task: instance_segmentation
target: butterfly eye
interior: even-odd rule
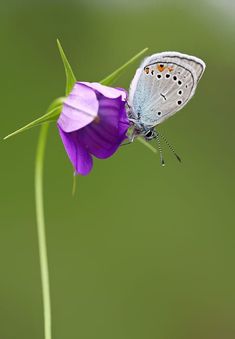
[[[152,140],[155,136],[155,132],[151,129],[149,130],[148,130],[144,133],[144,137],[148,140]]]

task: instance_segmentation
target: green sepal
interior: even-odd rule
[[[6,136],[4,139],[7,139],[29,129],[43,124],[43,123],[56,121],[60,114],[62,109],[63,102],[65,97],[60,97],[62,98],[55,99],[49,107],[46,114],[45,114],[21,128]],[[57,43],[58,47],[63,63],[65,71],[66,79],[66,87],[65,92],[66,96],[70,93],[76,81],[76,79],[71,66],[64,52],[59,40],[57,38]],[[116,70],[104,79],[100,81],[101,84],[106,85],[112,85],[126,69],[148,50],[145,48]]]
[[[111,85],[118,79],[122,72],[138,59],[140,57],[149,49],[147,48],[145,48],[133,57],[123,65],[108,76],[101,81],[100,82],[101,84],[106,85]],[[157,149],[155,148],[148,142],[142,137],[141,137],[136,138],[136,139],[154,153],[158,153]]]
[[[137,137],[136,139],[150,150],[154,153],[156,153],[154,154],[158,153],[158,150],[155,148],[147,141],[142,137]]]
[[[100,82],[101,84],[106,85],[112,85],[120,76],[125,70],[141,56],[149,49],[147,48],[145,48],[133,57],[123,65],[112,73],[102,80]]]
[[[71,65],[70,65],[66,56],[64,52],[60,42],[58,38],[57,41],[57,43],[58,47],[64,67],[65,71],[66,79],[66,84],[65,95],[68,96],[72,89],[76,81],[76,78],[73,72]]]
[[[33,121],[23,127],[4,137],[4,141],[5,140],[20,133],[25,131],[31,128],[42,125],[43,123],[56,121],[61,112],[62,108],[62,104],[64,99],[64,97],[60,98],[57,98],[50,106],[47,113]]]

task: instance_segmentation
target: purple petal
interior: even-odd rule
[[[109,139],[108,141],[107,135],[101,134],[99,129],[92,128],[95,127],[90,125],[85,128],[85,130],[83,134],[81,134],[82,130],[78,131],[81,137],[82,143],[87,145],[87,149],[89,149],[89,152],[98,158],[103,159],[110,157],[117,149],[120,145],[120,143],[119,142],[111,143]]]
[[[98,116],[100,120],[100,123],[95,125],[101,129],[105,132],[112,135],[113,139],[120,144],[119,137],[121,137],[123,141],[123,134],[125,135],[129,127],[129,123],[125,107],[125,102],[120,98],[113,100],[108,100],[105,98],[100,98],[99,105],[99,111]],[[112,140],[110,137],[110,142]]]
[[[95,91],[91,88],[81,83],[75,83],[75,84],[71,93],[65,100],[63,106],[62,112],[58,120],[58,123],[61,129],[65,132],[72,132],[78,130],[83,127],[87,125],[94,120],[98,113],[99,104],[97,98]]]
[[[120,97],[116,99],[108,99],[101,95],[100,100],[99,114],[98,116],[99,120],[93,122],[79,131],[79,135],[81,142],[88,150],[92,154],[98,158],[102,158],[103,159],[111,156],[118,148],[122,142],[126,137],[126,133],[129,126],[126,114],[125,108],[125,104]],[[120,122],[120,115],[122,119]]]
[[[86,175],[90,172],[93,166],[93,161],[91,156],[84,146],[81,143],[79,139],[79,132],[75,132],[67,133],[62,130],[58,124],[58,126],[59,132],[66,151],[68,156],[74,167],[77,174]]]
[[[115,99],[121,96],[123,101],[126,101],[127,95],[127,91],[121,88],[114,88],[97,83],[93,82],[94,83],[85,82],[81,82],[81,84],[83,84],[93,89],[107,98],[114,99]]]
[[[58,124],[59,132],[67,154],[77,173],[86,175],[91,171],[93,164],[91,155],[104,159],[111,156],[115,152],[126,137],[126,133],[129,126],[125,105],[127,96],[127,92],[123,89],[119,88],[113,88],[99,84],[100,83],[77,82],[69,96],[65,99],[62,112],[58,120]]]
[[[128,119],[126,110],[125,103],[122,108],[121,110],[120,108],[119,115],[119,135],[122,136],[123,136],[123,134],[126,136],[127,131],[130,126],[130,123]]]

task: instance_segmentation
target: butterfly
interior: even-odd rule
[[[198,83],[204,72],[206,65],[202,60],[196,57],[176,52],[162,52],[150,56],[144,59],[140,66],[137,70],[130,86],[128,102],[128,118],[132,126],[132,132],[129,138],[131,143],[137,136],[142,136],[148,141],[156,138],[161,158],[161,165],[165,164],[162,154],[159,136],[167,143],[167,144],[180,162],[181,160],[167,140],[156,128],[161,123],[173,115],[178,111],[184,107],[194,94]]]

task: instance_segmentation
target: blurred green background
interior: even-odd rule
[[[201,57],[208,64],[194,99],[178,114],[160,127],[184,160],[180,165],[169,151],[165,148],[166,168],[161,168],[159,158],[138,142],[122,148],[111,158],[104,161],[96,160],[94,169],[88,177],[79,177],[76,198],[71,197],[72,171],[55,126],[51,126],[46,156],[45,181],[45,205],[52,298],[53,339],[111,339],[141,339],[146,338],[177,339],[196,338],[235,338],[235,285],[234,262],[235,257],[234,186],[235,163],[234,152],[235,6],[233,0],[163,1],[139,0],[99,1],[59,0],[22,1],[1,2],[0,20],[1,57],[1,138],[44,113],[53,98],[63,95],[65,79],[63,67],[56,45],[56,37],[60,39],[79,80],[96,82],[121,65],[141,49],[149,47],[149,54],[167,50],[175,50]],[[43,339],[43,321],[34,201],[34,161],[38,132],[36,128],[0,144],[1,159],[0,298],[0,339]],[[120,80],[116,85],[128,88],[138,62]]]

